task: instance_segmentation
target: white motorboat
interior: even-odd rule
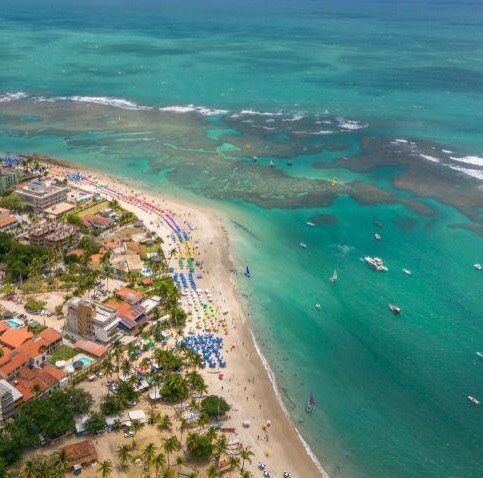
[[[381,238],[380,234],[376,233],[374,235],[375,240],[379,240],[377,241],[381,240]]]
[[[389,304],[389,307],[390,311],[397,315],[398,315],[402,312],[402,308],[399,307],[393,304]]]
[[[315,304],[316,311],[317,310],[321,310],[321,305],[317,303],[318,304]]]
[[[479,406],[480,404],[479,399],[478,401],[475,397],[468,395],[468,397],[467,397],[469,401],[473,403],[475,405]]]
[[[479,358],[483,359],[483,353],[478,351],[477,350],[476,354]]]
[[[412,275],[412,273],[409,269],[403,268],[402,270],[404,274],[408,275]]]
[[[307,247],[307,246],[304,242],[300,242],[300,244],[299,244],[302,249],[306,249]]]
[[[316,224],[310,221],[308,221],[307,220],[306,225],[310,227],[315,227]]]
[[[365,258],[364,256],[364,261],[371,267],[375,270],[379,272],[380,271],[387,271],[388,269],[384,264],[382,259],[375,257],[366,256]]]
[[[481,271],[483,268],[482,264],[478,263],[475,263],[473,266],[475,270]]]

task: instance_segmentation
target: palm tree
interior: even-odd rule
[[[207,478],[218,478],[221,476],[221,472],[220,472],[215,464],[213,464],[208,468],[207,473]]]
[[[36,465],[32,460],[27,460],[21,469],[21,475],[20,473],[21,478],[37,478],[38,474],[37,466]]]
[[[128,467],[128,463],[131,461],[132,457],[132,450],[130,446],[126,444],[127,445],[122,445],[118,447],[117,452],[117,456],[121,465],[122,468],[125,469]]]
[[[132,365],[129,359],[127,359],[127,358],[123,360],[121,364],[121,371],[124,377],[126,377],[130,375],[132,369]]]
[[[158,413],[154,410],[152,408],[149,410],[148,417],[148,423],[152,425],[158,421]]]
[[[183,440],[183,435],[189,428],[189,422],[185,418],[181,417],[179,427],[178,429],[180,433],[180,441],[182,444]]]
[[[154,443],[151,442],[143,449],[142,454],[149,476],[150,474],[150,467],[154,459],[156,451],[156,447]]]
[[[108,459],[105,460],[101,462],[100,462],[98,467],[98,471],[101,475],[102,478],[109,478],[112,474],[113,468],[112,461]]]
[[[167,456],[167,459],[168,469],[170,465],[170,453],[172,453],[180,450],[181,449],[181,445],[179,441],[176,436],[172,436],[170,437],[165,439],[163,443],[163,448]]]
[[[53,463],[57,469],[59,469],[62,473],[66,473],[68,470],[70,465],[68,456],[65,450],[61,450],[53,453]]]
[[[133,432],[133,443],[134,445],[135,437],[136,433],[142,429],[143,427],[143,422],[142,424],[140,420],[136,420],[136,419],[131,421],[131,428]]]
[[[206,434],[207,437],[210,441],[211,442],[216,439],[217,435],[217,430],[215,427],[211,426],[210,426]]]
[[[158,429],[161,431],[170,431],[172,425],[170,417],[166,414],[161,416],[160,415],[158,422]]]
[[[160,451],[155,457],[154,456],[153,463],[155,468],[155,472],[156,476],[159,476],[161,469],[163,468],[166,463],[166,458],[163,452]]]
[[[181,467],[184,463],[184,461],[182,457],[181,456],[177,456],[176,459],[176,464],[178,468],[178,476],[180,476],[181,468]]]
[[[241,470],[242,474],[243,473],[245,464],[247,462],[251,464],[252,462],[252,456],[254,456],[254,454],[250,449],[250,447],[245,447],[241,447],[240,457],[242,461]]]
[[[240,460],[239,458],[234,456],[230,456],[229,459],[229,467],[230,477],[232,471],[237,469],[238,468],[240,464]]]
[[[191,371],[186,374],[187,383],[191,391],[197,394],[201,394],[206,393],[207,387],[203,378],[197,371]]]
[[[120,362],[122,355],[123,351],[122,350],[122,345],[119,339],[118,339],[113,342],[110,352],[112,353],[112,355],[116,363],[116,370],[118,374],[119,379]]]
[[[110,357],[106,357],[101,364],[101,368],[108,379],[112,374],[114,371],[114,367],[112,361]]]
[[[241,478],[252,478],[252,473],[246,470],[241,472]]]
[[[174,470],[170,468],[166,468],[163,473],[162,478],[175,478],[175,474]]]
[[[214,446],[214,455],[217,462],[219,462],[220,459],[223,454],[227,451],[228,447],[228,442],[225,435],[221,435],[221,436],[216,442]]]

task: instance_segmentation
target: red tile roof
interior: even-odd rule
[[[59,448],[60,451],[64,452],[68,459],[71,465],[86,465],[90,464],[98,460],[96,449],[90,440],[85,440],[80,442],[70,444],[63,447]]]
[[[25,342],[33,337],[33,335],[26,327],[12,328],[4,332],[0,337],[0,343],[12,349],[16,349]]]
[[[49,327],[40,332],[39,336],[43,338],[48,346],[49,346],[58,341],[62,338],[61,334],[54,329]]]
[[[4,333],[7,330],[11,328],[6,322],[0,322],[0,335]]]
[[[42,368],[42,369],[23,367],[20,370],[19,376],[15,379],[15,387],[23,394],[23,401],[27,401],[36,396],[35,388],[38,387],[40,394],[48,390],[57,384],[58,380],[46,370]]]
[[[86,340],[78,340],[74,343],[74,347],[91,355],[97,357],[101,357],[105,355],[107,351],[106,347],[96,343]]]
[[[138,303],[144,299],[145,295],[142,291],[126,287],[122,287],[115,293],[127,302],[131,304],[135,304]]]
[[[104,304],[105,305],[112,308],[116,310],[121,317],[124,317],[134,321],[140,318],[145,312],[145,311],[141,306],[137,305],[133,305],[125,301],[118,301],[115,299],[111,299]]]

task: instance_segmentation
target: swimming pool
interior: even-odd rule
[[[9,319],[5,321],[10,327],[17,328],[23,326],[23,322],[19,320],[15,319]]]
[[[83,354],[78,354],[69,360],[64,368],[67,373],[72,374],[74,371],[73,363],[80,361],[83,365],[81,369],[81,370],[89,366],[93,363],[94,359],[91,358]]]

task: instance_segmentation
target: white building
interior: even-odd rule
[[[66,187],[56,185],[51,182],[41,181],[36,179],[18,188],[15,192],[26,204],[29,207],[36,212],[42,211],[56,204],[66,201],[67,197],[68,188]]]
[[[84,337],[104,343],[110,342],[120,335],[118,327],[119,321],[116,310],[112,308],[90,300],[82,298],[74,298],[68,303],[67,322],[67,328],[73,334]]]

